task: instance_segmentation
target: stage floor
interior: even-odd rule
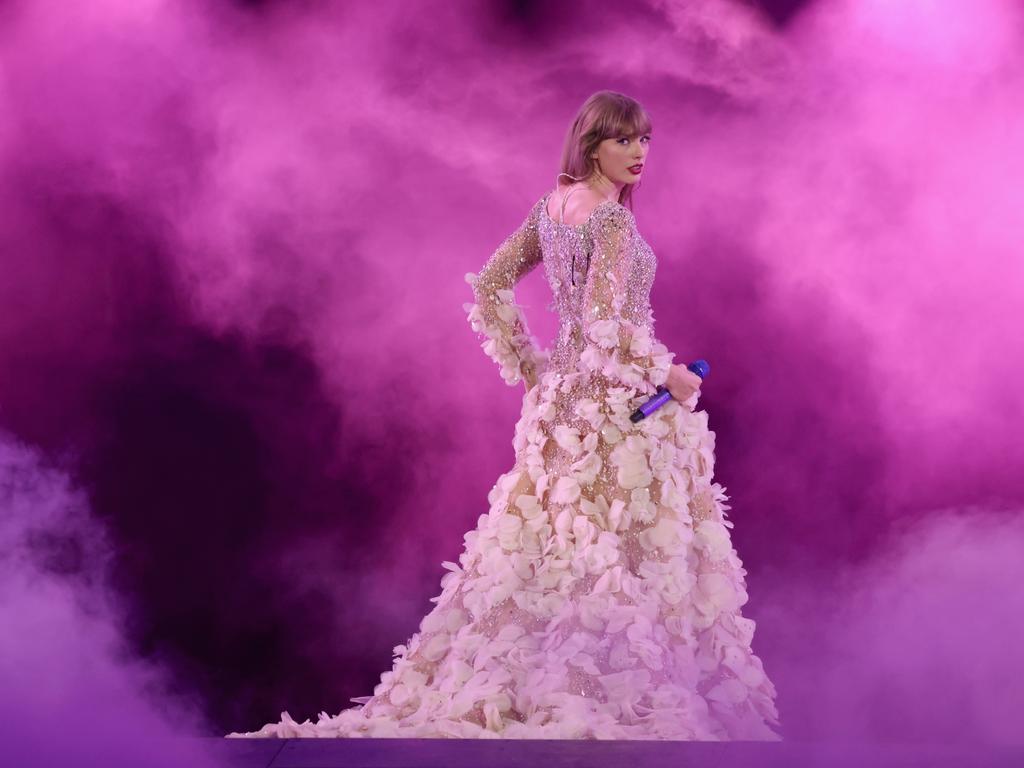
[[[736,768],[762,766],[797,768],[850,766],[878,768],[913,766],[917,768],[1018,768],[1024,765],[1024,746],[824,743],[806,742],[703,742],[552,740],[371,739],[200,739],[218,764],[232,768],[518,768],[603,768],[607,767],[648,768]]]

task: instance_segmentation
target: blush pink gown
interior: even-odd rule
[[[498,478],[488,497],[489,509],[466,535],[459,563],[447,562],[435,604],[406,644],[395,646],[393,668],[383,673],[373,695],[351,699],[361,705],[299,724],[286,713],[258,731],[228,736],[591,739],[780,740],[774,688],[751,645],[756,623],[740,613],[747,600],[744,568],[731,543],[725,490],[713,480],[714,438],[704,411],[695,411],[697,394],[684,404],[672,400],[636,425],[628,415],[665,382],[673,356],[654,336],[650,296],[657,258],[638,231],[633,214],[614,200],[600,203],[583,224],[569,225],[547,214],[548,193],[535,203],[522,225],[499,246],[478,274],[466,274],[475,298],[463,308],[506,383],[516,386],[530,370],[540,377],[525,396],[514,434],[515,466]],[[543,262],[561,324],[552,351],[541,350],[512,294],[516,282]]]

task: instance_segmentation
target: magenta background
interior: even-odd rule
[[[456,560],[497,476],[509,469],[522,389],[506,388],[465,321],[466,282],[554,181],[564,130],[592,91],[612,87],[640,99],[654,119],[653,143],[634,213],[660,261],[653,296],[658,335],[682,363],[703,356],[713,367],[700,402],[717,437],[716,477],[731,497],[734,543],[747,569],[756,649],[776,685],[787,739],[1020,742],[1024,551],[1021,407],[1024,204],[1024,16],[1009,0],[862,0],[775,4],[775,18],[731,2],[530,4],[469,2],[398,3],[20,2],[0,4],[0,688],[0,723],[31,759],[120,755],[165,735],[253,730],[286,710],[299,720],[337,711],[371,690],[440,590],[441,560]],[[535,333],[548,342],[556,329],[541,269],[518,288]]]

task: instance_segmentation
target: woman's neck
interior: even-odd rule
[[[588,179],[570,183],[564,187],[567,190],[573,186],[578,185],[582,188],[588,188],[604,200],[618,202],[623,184],[617,184],[606,177],[602,176],[598,177],[595,176]]]

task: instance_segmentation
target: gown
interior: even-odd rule
[[[283,711],[280,722],[228,737],[344,737],[729,740],[781,741],[774,687],[751,646],[755,623],[740,612],[747,599],[744,568],[731,543],[724,487],[713,481],[714,439],[705,411],[695,411],[697,392],[683,404],[672,399],[636,424],[628,416],[664,383],[674,356],[653,335],[654,316],[649,300],[656,267],[655,255],[638,231],[632,211],[615,201],[602,201],[582,224],[567,224],[547,214],[548,192],[535,203],[523,223],[499,245],[478,274],[466,273],[475,300],[463,305],[468,321],[508,385],[537,381],[526,393],[514,432],[515,466],[498,477],[488,496],[489,510],[465,536],[459,563],[445,561],[440,593],[408,642],[393,648],[393,668],[383,673],[372,695],[350,699],[360,705],[300,723]],[[513,295],[514,284],[543,263],[560,326],[551,350],[541,349]]]

